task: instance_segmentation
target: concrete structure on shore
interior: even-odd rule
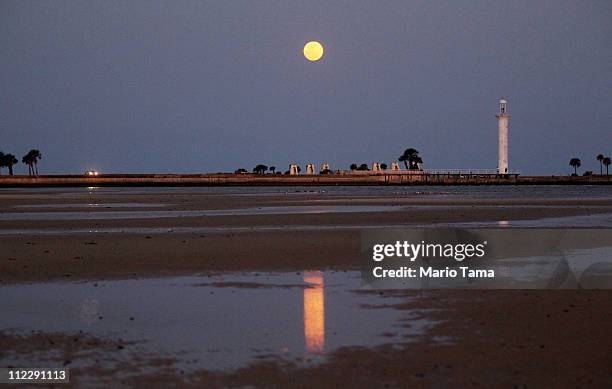
[[[307,175],[311,175],[315,174],[315,165],[311,163],[308,163],[306,166],[306,173]]]
[[[381,171],[381,167],[379,162],[373,162],[372,165],[372,171]]]
[[[400,171],[400,166],[398,162],[392,162],[391,165],[391,171]]]
[[[357,174],[343,172],[328,174],[302,175],[276,174],[113,174],[102,174],[98,176],[73,175],[62,176],[58,175],[36,176],[0,176],[0,187],[74,187],[119,186],[261,186],[344,185],[348,186],[359,185],[547,185],[612,185],[612,175],[570,176],[527,176],[490,174],[440,173],[415,172],[414,174],[395,173],[391,171],[383,172],[362,171]]]
[[[508,131],[510,115],[507,112],[507,101],[502,97],[499,101],[499,113],[495,116],[498,120],[498,146],[499,148],[497,174],[509,174],[508,165]]]
[[[289,169],[289,174],[292,175],[298,175],[299,173],[299,169],[297,165],[295,164],[290,164]]]

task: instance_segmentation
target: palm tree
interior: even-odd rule
[[[407,148],[404,152],[398,159],[400,162],[404,162],[406,169],[413,170],[419,170],[419,164],[423,163],[422,159],[419,156],[419,151],[413,148]]]
[[[602,161],[603,165],[607,166],[606,167],[606,175],[609,175],[609,166],[611,163],[611,161],[610,157],[604,157]]]
[[[30,175],[30,177],[33,173],[33,159],[31,153],[28,153],[22,157],[22,163],[26,164],[28,167],[28,175]]]
[[[596,160],[599,161],[600,165],[600,175],[604,174],[603,173],[602,168],[602,162],[604,158],[604,156],[603,154],[599,154],[596,156]]]
[[[353,170],[357,170],[358,166],[357,164],[353,163],[350,166],[350,170],[355,171]]]
[[[35,175],[39,175],[38,174],[37,164],[40,159],[42,159],[42,155],[39,150],[35,149],[33,149],[29,152],[32,153],[33,162],[35,173]]]
[[[387,170],[388,166],[386,163],[382,163],[381,162],[380,167],[382,170]]]
[[[8,167],[9,171],[9,175],[13,176],[13,166],[18,163],[17,159],[14,155],[9,153],[10,154],[5,154],[0,156],[0,166],[3,167]]]
[[[362,171],[368,171],[369,169],[367,164],[364,163],[360,165],[357,169],[357,170]]]
[[[29,171],[29,175],[38,175],[37,164],[38,160],[42,159],[42,155],[39,150],[35,149],[31,149],[22,159],[23,163],[28,165]]]
[[[578,158],[571,158],[568,164],[574,168],[574,175],[577,175],[577,168],[581,166],[581,160]]]
[[[273,175],[275,173],[276,167],[274,166],[270,166],[269,169]]]

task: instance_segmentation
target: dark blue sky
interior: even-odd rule
[[[567,174],[569,157],[582,158],[584,169],[597,170],[596,153],[612,154],[612,1],[362,1],[358,0],[336,1],[6,1],[0,1],[0,150],[22,156],[30,147],[42,150],[41,173],[78,173],[90,168],[108,172],[211,172],[250,168],[259,162],[287,169],[288,163],[329,162],[333,168],[347,168],[351,162],[394,161],[407,146],[419,149],[428,168],[496,168],[497,159],[497,101],[502,94],[509,99],[510,125],[510,167],[528,174]],[[308,63],[301,54],[304,42],[320,39],[327,50],[322,62]]]

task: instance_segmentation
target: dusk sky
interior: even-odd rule
[[[569,157],[582,158],[582,170],[599,170],[596,154],[612,155],[612,1],[355,1],[13,1],[1,0],[0,9],[0,150],[22,156],[31,148],[41,149],[40,173],[80,173],[88,169],[119,173],[232,171],[262,163],[286,170],[289,163],[329,162],[334,170],[352,164],[395,161],[406,147],[415,147],[421,152],[425,168],[495,168],[497,164],[497,102],[502,95],[509,99],[510,127],[510,168],[529,174],[569,174]],[[304,43],[318,39],[325,47],[325,56],[318,62],[308,62],[301,53]],[[18,175],[28,172],[22,163],[15,167]]]

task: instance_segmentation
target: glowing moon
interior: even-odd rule
[[[321,43],[316,41],[311,41],[306,43],[303,49],[304,56],[310,61],[317,61],[321,59],[324,53],[324,49]]]

